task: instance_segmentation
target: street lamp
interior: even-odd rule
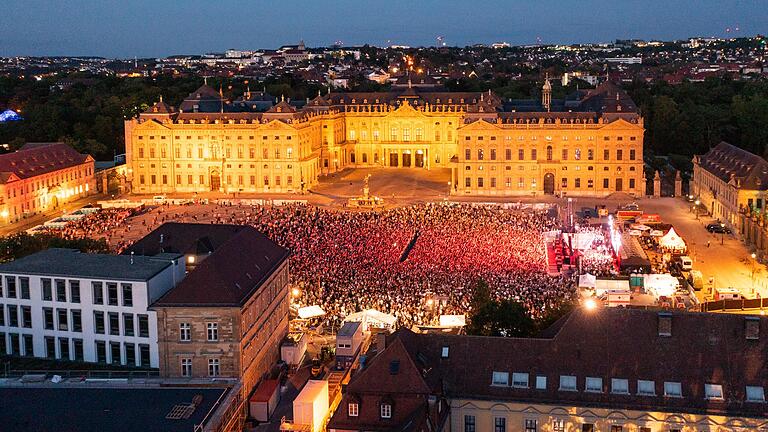
[[[698,208],[700,204],[700,201],[698,200],[696,200],[694,204],[695,204],[695,206],[696,220],[699,220],[699,210]]]
[[[725,224],[721,222],[720,224],[721,230],[721,245],[725,244],[724,243],[724,242]]]

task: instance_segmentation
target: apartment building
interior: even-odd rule
[[[288,260],[289,252],[249,226],[166,223],[132,246],[127,253],[178,253],[184,256],[187,263],[194,262],[194,267],[180,283],[152,303],[150,309],[157,313],[160,357],[159,364],[161,376],[175,378],[233,378],[241,380],[243,396],[247,396],[279,359],[280,344],[288,331]]]
[[[151,257],[88,254],[70,249],[49,249],[0,265],[0,353],[23,356],[157,368],[158,364],[157,329],[155,312],[148,310],[148,306],[184,279],[184,263],[179,254],[162,254]]]
[[[331,431],[391,431],[395,430],[473,432],[481,431],[570,432],[636,432],[750,431],[768,429],[765,389],[768,384],[766,365],[768,319],[754,316],[617,309],[600,309],[592,311],[577,310],[534,338],[505,338],[419,334],[402,329],[387,340],[385,349],[374,356],[363,369],[353,376],[329,425]]]

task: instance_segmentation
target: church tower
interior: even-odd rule
[[[546,74],[545,80],[544,84],[542,88],[542,105],[549,113],[551,106],[551,96],[552,88],[550,83],[548,74]]]

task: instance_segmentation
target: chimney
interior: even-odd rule
[[[745,338],[748,340],[759,340],[760,319],[757,317],[745,317]]]
[[[164,234],[160,234],[160,238],[159,243],[162,244],[164,240]]]
[[[130,264],[134,264],[134,253],[135,252],[131,251],[130,258]]]
[[[658,336],[663,337],[672,337],[672,314],[667,312],[662,312],[658,314]]]

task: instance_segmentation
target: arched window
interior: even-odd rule
[[[547,161],[551,161],[553,156],[553,151],[552,146],[547,146],[546,151],[546,155]]]

